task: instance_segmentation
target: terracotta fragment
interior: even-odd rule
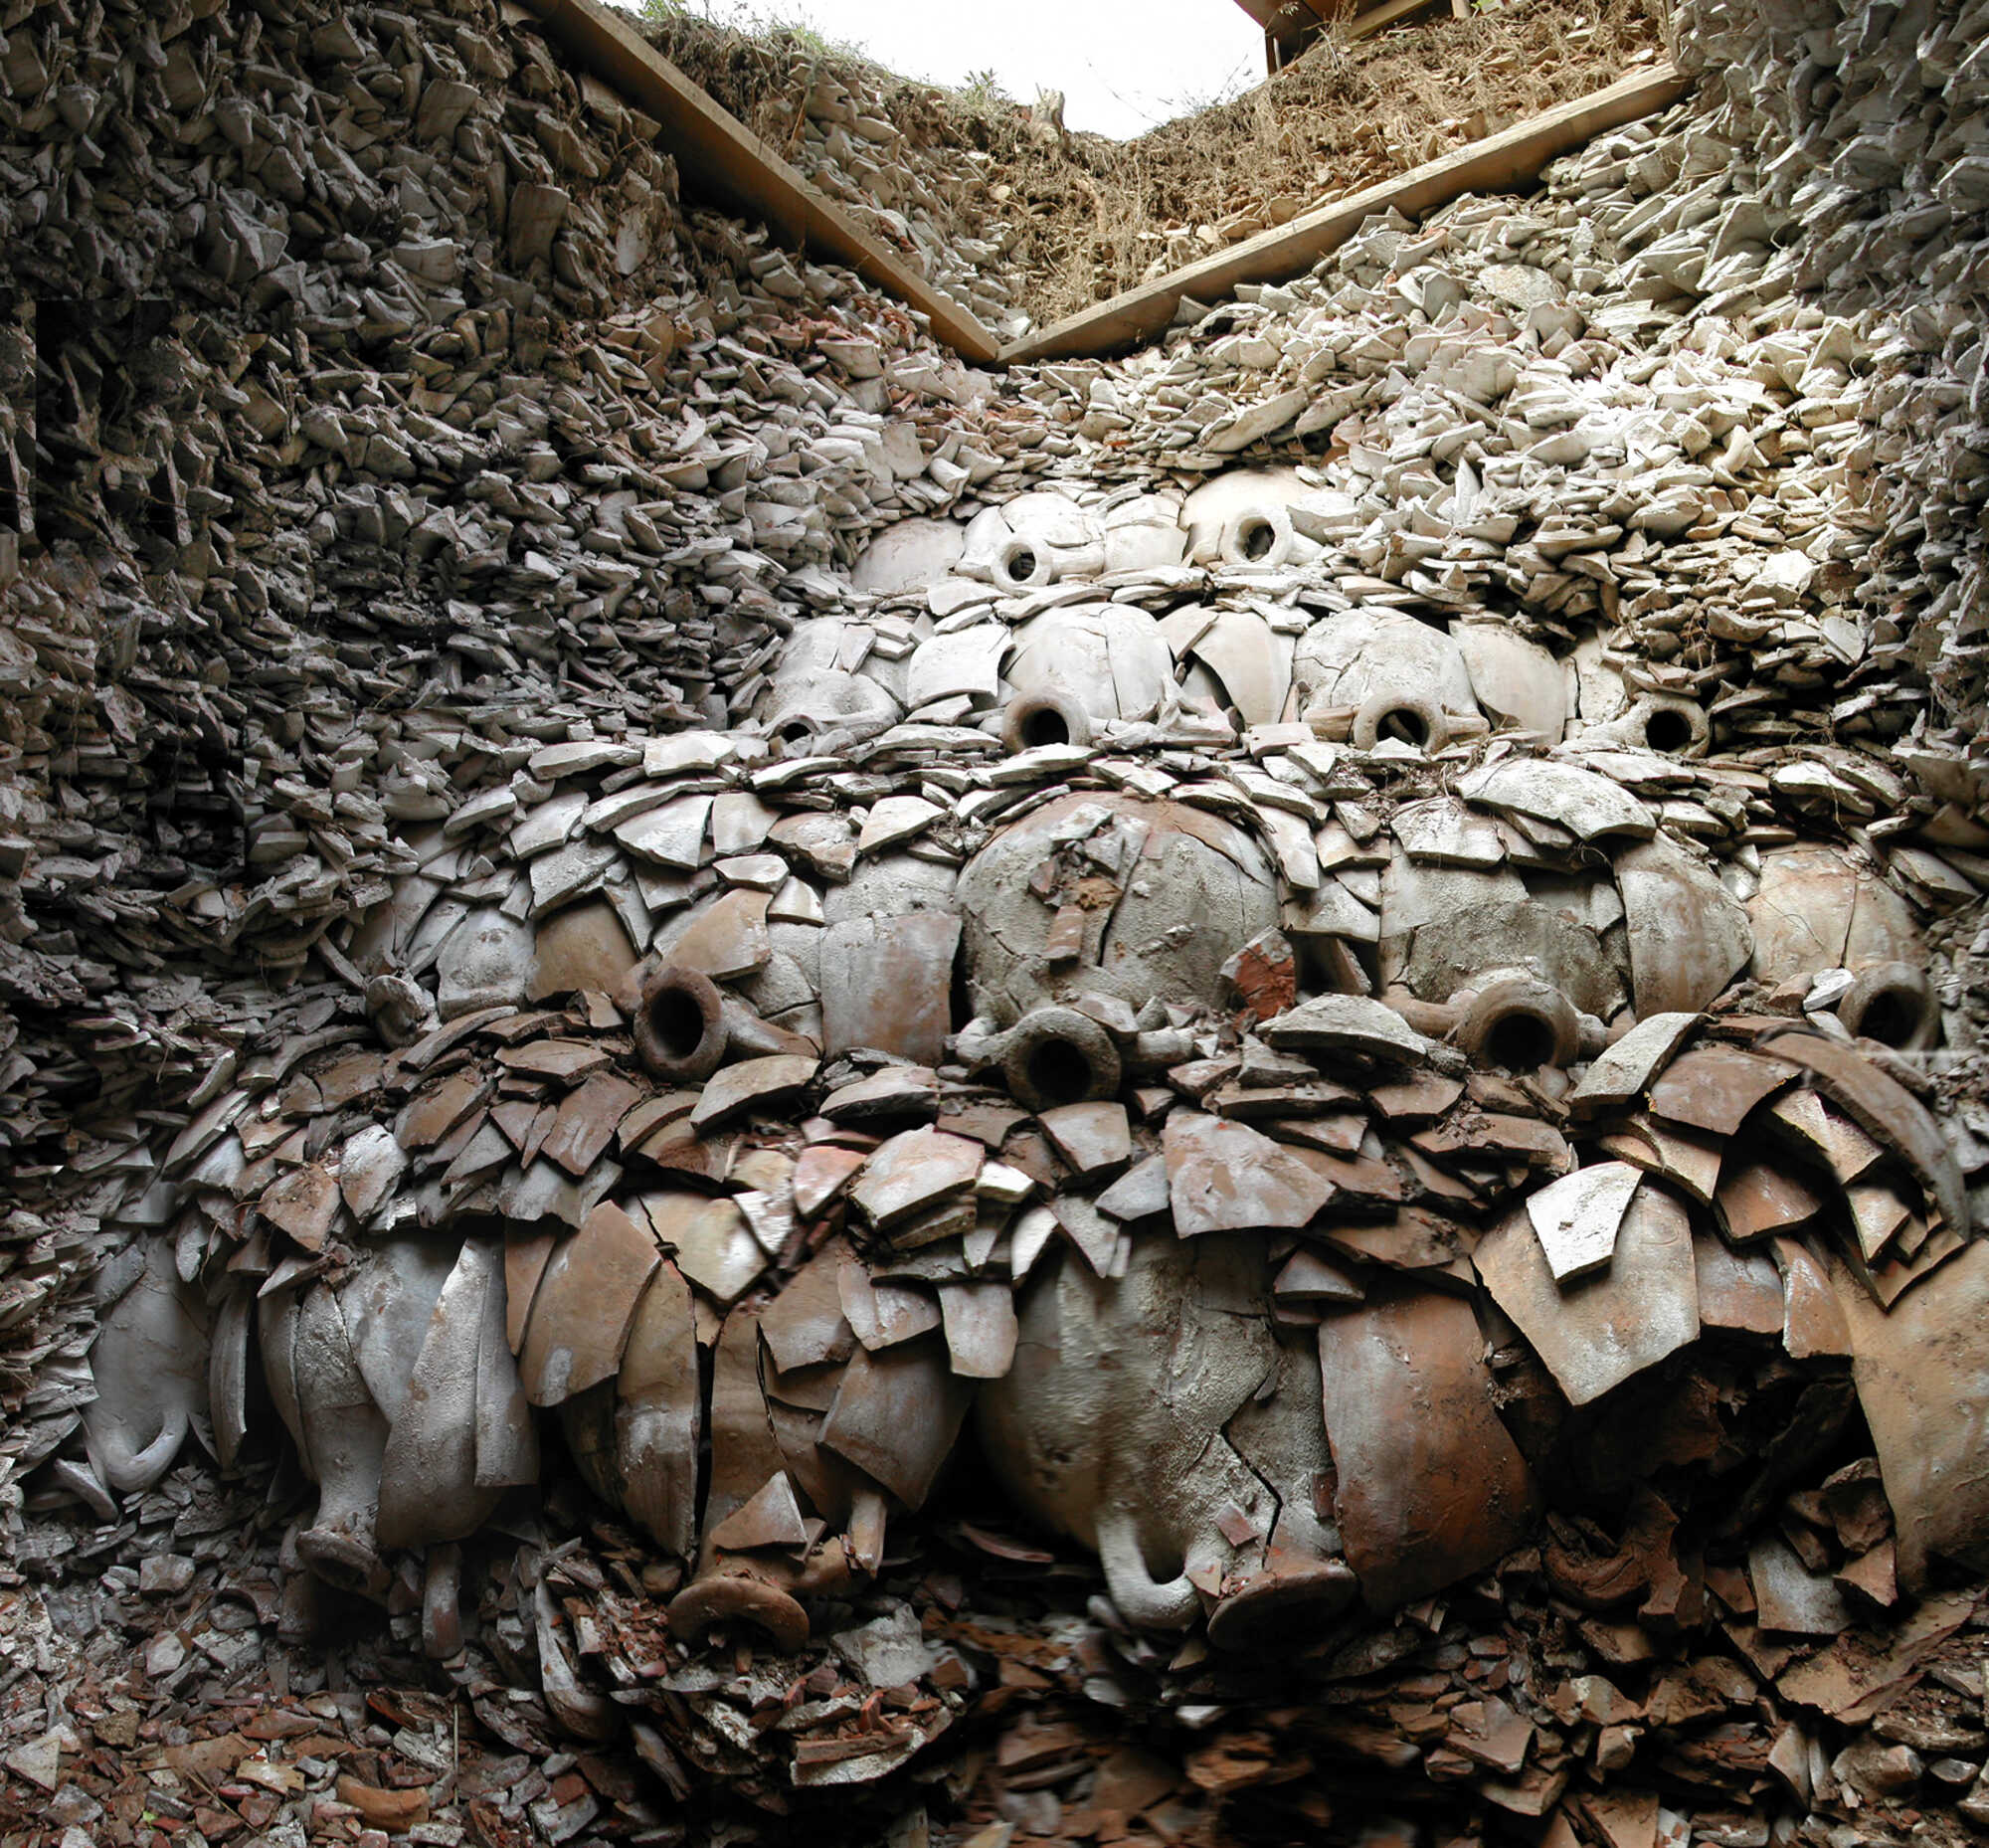
[[[1210,1232],[1305,1226],[1334,1195],[1334,1188],[1307,1161],[1246,1126],[1197,1113],[1176,1110],[1164,1124],[1163,1141],[1175,1226],[1182,1238]]]
[[[1851,1329],[1825,1265],[1801,1240],[1779,1235],[1772,1241],[1772,1253],[1782,1278],[1784,1294],[1783,1342],[1786,1350],[1794,1359],[1848,1355],[1853,1351]]]
[[[345,1143],[339,1154],[338,1175],[339,1189],[348,1210],[362,1223],[392,1194],[408,1168],[408,1159],[390,1129],[377,1123],[359,1132]]]
[[[1822,1164],[1845,1187],[1862,1178],[1887,1156],[1885,1146],[1868,1136],[1857,1124],[1828,1107],[1814,1091],[1794,1090],[1768,1106],[1769,1128],[1798,1153]]]
[[[1104,1214],[1094,1201],[1075,1194],[1060,1193],[1051,1201],[1048,1209],[1072,1246],[1082,1255],[1086,1264],[1095,1275],[1106,1278],[1112,1275],[1126,1243],[1126,1234],[1118,1223]]]
[[[940,1093],[938,1075],[928,1066],[892,1065],[862,1079],[841,1085],[823,1097],[819,1114],[832,1123],[878,1129],[921,1121],[931,1122],[938,1114]]]
[[[1335,1252],[1364,1264],[1376,1264],[1394,1270],[1433,1272],[1459,1264],[1471,1251],[1476,1235],[1461,1222],[1418,1207],[1404,1207],[1388,1221],[1373,1223],[1336,1221],[1331,1215],[1312,1229],[1312,1235],[1323,1238]]]
[[[1057,1218],[1048,1206],[1027,1207],[1013,1222],[1010,1229],[1010,1276],[1018,1284],[1030,1275],[1037,1261],[1048,1248],[1058,1226]]]
[[[509,917],[494,908],[478,908],[462,918],[443,945],[437,961],[437,1011],[446,1021],[492,1007],[516,1005],[526,997],[536,961],[535,934],[530,925]]]
[[[1936,1553],[1981,1568],[1989,1563],[1989,1492],[1985,1492],[1972,1421],[1955,1418],[1954,1407],[1978,1403],[1989,1389],[1989,1244],[1971,1243],[1888,1314],[1837,1260],[1830,1263],[1838,1300],[1850,1326],[1859,1400],[1872,1431],[1888,1497],[1895,1514],[1900,1583],[1910,1592],[1923,1588]]]
[[[324,1166],[314,1163],[296,1170],[271,1185],[258,1202],[261,1212],[306,1250],[321,1250],[341,1211],[340,1184]]]
[[[335,1785],[337,1801],[352,1808],[370,1828],[403,1832],[427,1822],[430,1814],[428,1793],[422,1789],[402,1790],[376,1787],[348,1774],[339,1774]]]
[[[703,1422],[703,1401],[691,1292],[677,1268],[666,1260],[657,1267],[638,1304],[618,1375],[615,1453],[625,1507],[660,1545],[684,1558],[695,1552],[699,1440]]]
[[[933,1128],[905,1132],[883,1144],[868,1160],[862,1174],[849,1190],[852,1201],[879,1231],[887,1232],[944,1201],[971,1191],[985,1158],[981,1146]]]
[[[1428,1061],[1430,1043],[1404,1021],[1400,1015],[1382,1003],[1358,996],[1328,995],[1314,997],[1264,1023],[1263,1036],[1274,1047],[1349,1052],[1396,1063],[1418,1064]]]
[[[1808,1032],[1793,1031],[1774,1035],[1764,1047],[1775,1056],[1806,1068],[1819,1088],[1868,1132],[1903,1156],[1927,1192],[1928,1201],[1949,1227],[1965,1236],[1971,1223],[1963,1182],[1945,1138],[1911,1094],[1852,1049]]]
[[[840,1193],[849,1180],[864,1164],[864,1156],[859,1152],[826,1144],[817,1144],[804,1151],[797,1161],[792,1182],[795,1210],[804,1217],[813,1217]]]
[[[712,1532],[732,1513],[747,1504],[774,1475],[784,1470],[784,1459],[769,1420],[760,1372],[760,1338],[757,1314],[741,1309],[727,1316],[714,1356],[710,1403],[711,1472],[704,1513],[705,1550],[708,1556]]]
[[[902,1343],[942,1326],[942,1311],[932,1292],[911,1286],[874,1281],[860,1262],[850,1261],[841,1266],[837,1274],[838,1302],[858,1342],[867,1350],[874,1351]]]
[[[1409,1127],[1441,1117],[1464,1091],[1460,1080],[1433,1073],[1421,1073],[1410,1079],[1371,1087],[1366,1091],[1367,1102],[1388,1121]]]
[[[1662,837],[1618,855],[1615,871],[1624,906],[1636,1012],[1641,1020],[1660,1014],[1702,1010],[1745,967],[1752,948],[1745,912],[1702,861]]]
[[[1148,1217],[1171,1210],[1172,1199],[1165,1156],[1151,1155],[1136,1163],[1097,1198],[1096,1204],[1101,1211],[1124,1222]]]
[[[693,871],[698,867],[712,800],[708,795],[686,796],[645,810],[613,828],[615,836],[631,853],[664,866]]]
[[[1514,757],[1467,775],[1457,786],[1461,795],[1481,806],[1536,817],[1565,827],[1584,841],[1612,835],[1646,840],[1655,832],[1655,820],[1648,809],[1609,780],[1571,765],[1547,759]]]
[[[616,1139],[625,1152],[640,1148],[655,1135],[681,1122],[695,1105],[699,1093],[685,1090],[664,1092],[650,1097],[634,1106],[617,1128]],[[537,1145],[528,1140],[520,1144],[521,1159],[527,1159],[526,1150],[536,1153]],[[539,1132],[540,1140],[549,1132],[552,1114],[549,1110],[545,1131]]]
[[[395,1416],[383,1455],[376,1535],[381,1546],[420,1546],[468,1538],[490,1514],[501,1491],[482,1486],[479,1471],[479,1347],[486,1324],[484,1298],[502,1289],[501,1255],[493,1241],[467,1240],[438,1298],[400,1409]]]
[[[1761,1629],[1795,1632],[1808,1635],[1835,1635],[1850,1627],[1852,1619],[1841,1593],[1829,1575],[1810,1572],[1786,1542],[1771,1534],[1757,1539],[1748,1553],[1748,1571],[1756,1601],[1758,1619]]]
[[[1567,682],[1559,662],[1543,647],[1495,620],[1457,623],[1450,632],[1469,673],[1473,694],[1487,712],[1535,734],[1545,744],[1559,743],[1567,717]]]
[[[1315,1251],[1302,1247],[1289,1258],[1276,1277],[1273,1288],[1278,1300],[1299,1303],[1352,1303],[1361,1301],[1365,1292],[1357,1278],[1347,1269]]]
[[[776,1472],[759,1491],[710,1530],[709,1544],[728,1551],[751,1551],[770,1548],[791,1551],[804,1550],[810,1541],[791,1479],[785,1470]]]
[[[895,917],[847,919],[828,926],[822,937],[820,970],[824,1049],[831,1055],[855,1048],[872,1048],[928,1065],[940,1062],[950,1026],[953,972],[961,935],[961,919],[936,910]]]
[[[1106,1181],[1123,1171],[1131,1161],[1132,1149],[1129,1120],[1124,1106],[1113,1100],[1065,1105],[1038,1113],[1038,1121],[1066,1164],[1081,1181]]]
[[[1726,1046],[1709,1045],[1690,1050],[1672,1062],[1650,1088],[1650,1108],[1655,1115],[1714,1135],[1732,1136],[1754,1106],[1794,1082],[1798,1074],[1793,1066]]]
[[[534,1297],[557,1242],[553,1231],[524,1232],[513,1230],[506,1236],[505,1253],[506,1337],[512,1354],[521,1353]]]
[[[867,1473],[909,1510],[921,1507],[953,1445],[970,1403],[965,1386],[957,1384],[942,1345],[927,1341],[894,1346],[875,1353],[859,1348],[853,1356],[823,1426],[821,1443]]]
[[[637,965],[638,957],[614,906],[602,899],[568,908],[541,923],[536,931],[534,968],[524,996],[532,1002],[588,989],[613,996]]]
[[[716,1130],[756,1112],[779,1110],[814,1081],[820,1064],[815,1058],[790,1054],[778,1054],[744,1060],[723,1068],[708,1081],[688,1120],[692,1132]]]
[[[625,1117],[643,1094],[635,1086],[613,1074],[599,1073],[569,1094],[561,1104],[550,1131],[543,1137],[539,1152],[577,1178],[586,1174],[607,1148]]]
[[[1282,716],[1292,681],[1292,646],[1289,640],[1272,632],[1262,617],[1252,612],[1224,611],[1196,638],[1190,652],[1216,676],[1229,702],[1235,706],[1246,726],[1272,723]]]
[[[766,923],[770,901],[768,893],[743,888],[723,893],[675,927],[660,933],[654,949],[668,963],[692,969],[718,982],[742,978],[765,966],[773,953]]]
[[[1538,1494],[1523,1459],[1493,1406],[1491,1378],[1480,1358],[1485,1344],[1469,1305],[1459,1299],[1411,1290],[1371,1296],[1363,1306],[1323,1320],[1319,1336],[1326,1426],[1339,1479],[1335,1508],[1364,1603],[1383,1611],[1427,1594],[1493,1562],[1530,1531]]]
[[[1725,1144],[1724,1139],[1642,1116],[1630,1120],[1621,1130],[1600,1137],[1598,1145],[1608,1153],[1670,1183],[1681,1193],[1702,1204],[1711,1206],[1716,1195]]]
[[[1782,1282],[1773,1261],[1764,1253],[1735,1251],[1716,1236],[1694,1236],[1695,1274],[1701,1326],[1770,1336],[1781,1335],[1786,1320]]]
[[[1659,1848],[1658,1825],[1660,1812],[1658,1795],[1650,1791],[1616,1789],[1582,1794],[1581,1807],[1605,1848]]]
[[[1494,1696],[1459,1704],[1450,1711],[1451,1729],[1446,1739],[1451,1748],[1473,1761],[1515,1777],[1521,1771],[1535,1738],[1535,1728],[1504,1701]]]
[[[1527,1212],[1555,1281],[1561,1283],[1608,1265],[1614,1250],[1618,1228],[1642,1177],[1630,1163],[1614,1162],[1585,1167],[1528,1196]]]
[[[567,1082],[577,1082],[611,1063],[611,1055],[605,1047],[582,1040],[549,1038],[508,1046],[499,1054],[500,1062],[512,1072]]]
[[[766,1269],[767,1256],[736,1202],[728,1199],[713,1200],[697,1194],[677,1192],[644,1195],[634,1203],[644,1213],[660,1246],[671,1254],[682,1274],[724,1307],[736,1302]]]
[[[540,1460],[537,1428],[507,1333],[508,1308],[507,1297],[510,1250],[508,1240],[501,1257],[505,1275],[486,1284],[482,1294],[476,1353],[474,1484],[480,1489],[510,1489],[538,1481]]]
[[[234,1468],[249,1430],[251,1357],[255,1314],[254,1299],[246,1287],[230,1289],[214,1307],[207,1371],[207,1388],[216,1459],[225,1470]],[[146,1369],[146,1393],[156,1403],[159,1397],[157,1375]],[[92,1363],[92,1380],[97,1382],[99,1402],[105,1397]],[[96,1446],[100,1454],[104,1446],[99,1438]]]
[[[1730,1154],[1722,1169],[1714,1204],[1722,1229],[1728,1238],[1737,1244],[1805,1229],[1823,1212],[1825,1200],[1788,1165],[1766,1161],[1742,1161],[1736,1164]]]
[[[1897,1189],[1881,1181],[1855,1183],[1845,1191],[1845,1200],[1850,1211],[1853,1230],[1861,1253],[1869,1261],[1874,1260],[1895,1237],[1902,1231],[1911,1215],[1912,1205]]]
[[[790,1278],[775,1301],[763,1312],[761,1326],[768,1351],[781,1373],[846,1360],[854,1339],[840,1301],[838,1278],[845,1267],[856,1262],[845,1241],[832,1241]]]
[[[373,1399],[390,1421],[400,1416],[408,1396],[412,1376],[432,1325],[433,1311],[459,1257],[448,1242],[403,1236],[388,1241],[371,1254],[368,1262],[347,1272],[335,1288],[343,1324],[355,1362]]]
[[[859,855],[881,851],[916,835],[932,826],[945,813],[937,805],[915,796],[886,797],[873,806],[858,835],[857,850]]]
[[[604,1202],[590,1212],[577,1233],[560,1243],[552,1255],[533,1301],[519,1364],[529,1399],[536,1405],[550,1405],[613,1377],[619,1368],[640,1295],[661,1257],[654,1236],[620,1207]]]
[[[1672,1353],[1700,1333],[1693,1242],[1686,1210],[1663,1189],[1646,1183],[1638,1189],[1621,1222],[1608,1268],[1558,1286],[1525,1212],[1511,1215],[1479,1243],[1473,1261],[1494,1298],[1535,1347],[1572,1404],[1583,1405]]]
[[[1969,1619],[1976,1601],[1974,1592],[1962,1591],[1928,1595],[1910,1615],[1895,1625],[1883,1646],[1875,1649],[1870,1636],[1855,1630],[1783,1672],[1778,1685],[1785,1698],[1800,1706],[1818,1710],[1848,1725],[1861,1725],[1893,1702],[1913,1683],[1916,1669]],[[1827,1767],[1820,1754],[1814,1761],[1818,1774]]]
[[[1570,1106],[1577,1118],[1603,1115],[1634,1103],[1672,1058],[1702,1016],[1693,1013],[1680,1012],[1648,1015],[1594,1060],[1569,1097]]]
[[[1392,817],[1390,827],[1398,846],[1412,860],[1438,865],[1495,870],[1504,864],[1507,853],[1496,824],[1488,817],[1471,812],[1457,797],[1435,797],[1401,805]]]
[[[1010,1287],[1004,1282],[942,1283],[938,1289],[942,1318],[953,1373],[965,1379],[1000,1379],[1006,1375],[1015,1357],[1017,1326]]]
[[[1929,1277],[1966,1245],[1960,1235],[1943,1228],[1926,1232],[1923,1242],[1920,1237],[1921,1221],[1910,1219],[1893,1249],[1883,1254],[1876,1263],[1862,1264],[1859,1252],[1846,1250],[1846,1260],[1882,1305],[1891,1310],[1904,1294]]]

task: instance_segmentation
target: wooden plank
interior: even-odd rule
[[[834,204],[644,40],[626,17],[597,0],[524,0],[554,41],[661,125],[657,141],[674,156],[687,187],[767,223],[785,243],[811,254],[839,260],[929,317],[934,335],[968,359],[985,364],[997,358],[998,342],[974,314],[932,286],[923,276],[863,231]]]
[[[1365,9],[1356,14],[1348,30],[1350,41],[1357,42],[1402,22],[1436,4],[1442,0],[1381,0],[1380,4]],[[1458,0],[1451,0],[1454,11]]]
[[[1312,32],[1337,20],[1358,20],[1370,12],[1388,4],[1390,0],[1237,0],[1238,6],[1270,35],[1288,39]]]
[[[1230,294],[1240,282],[1279,282],[1299,274],[1353,235],[1369,216],[1393,208],[1412,218],[1468,192],[1496,193],[1534,179],[1549,161],[1600,133],[1665,108],[1684,94],[1691,84],[1666,63],[1590,94],[1543,112],[1432,162],[1295,219],[1051,325],[1001,350],[1003,364],[1108,354],[1160,334],[1171,322],[1182,297],[1212,304]]]
[[[1308,50],[1321,34],[1338,26],[1345,43],[1355,44],[1447,2],[1443,0],[1238,0],[1239,7],[1265,28],[1269,75],[1274,77]],[[1447,0],[1453,16],[1469,17],[1470,0]]]

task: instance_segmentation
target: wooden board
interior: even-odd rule
[[[1244,282],[1277,283],[1298,275],[1356,232],[1369,216],[1393,208],[1412,218],[1468,192],[1497,193],[1534,180],[1548,162],[1600,133],[1670,106],[1691,85],[1666,63],[1591,94],[1543,112],[1432,162],[1288,222],[1031,334],[1001,350],[1001,363],[1106,355],[1156,336],[1169,326],[1181,299],[1214,304]]]
[[[1350,40],[1357,42],[1404,21],[1434,5],[1447,4],[1449,0],[1382,0],[1377,4],[1363,9],[1355,16],[1348,29]]]
[[[1291,39],[1310,34],[1337,21],[1347,21],[1358,37],[1362,32],[1380,29],[1366,23],[1373,14],[1400,9],[1404,0],[1236,0],[1240,8],[1270,36]],[[1450,0],[1411,0],[1412,5],[1448,4]]]
[[[1237,0],[1237,4],[1250,18],[1268,32],[1303,30],[1323,22],[1337,11],[1331,0]]]
[[[995,337],[970,311],[933,287],[922,275],[866,234],[834,204],[644,40],[629,19],[596,0],[524,0],[549,35],[589,70],[661,124],[657,141],[674,156],[687,187],[768,224],[786,244],[840,261],[928,317],[935,336],[970,360],[983,364],[998,357]]]
[[[1459,0],[1354,0],[1352,5],[1333,0],[1237,0],[1243,11],[1265,29],[1267,46],[1276,52],[1271,74],[1298,55],[1337,20],[1350,42],[1357,42],[1436,5],[1450,5],[1455,12]]]

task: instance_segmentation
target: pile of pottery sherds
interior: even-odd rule
[[[0,223],[22,287],[0,331],[7,496],[33,526],[0,542],[0,1137],[13,1173],[0,1225],[0,1512],[21,1619],[1,1641],[7,1768],[73,1835],[132,1841],[139,1816],[288,1841],[659,1835],[617,1751],[671,1792],[885,1783],[996,1684],[1014,1717],[975,1797],[991,1827],[1113,1838],[1289,1786],[1307,1761],[1417,1775],[1470,1828],[1492,1811],[1605,1848],[1681,1843],[1902,1839],[1905,1804],[1986,1816],[1972,1573],[1986,1562],[1968,1409],[1981,1395],[1982,991],[1981,337],[1965,282],[1984,208],[1975,17],[1775,21],[1708,0],[1683,20],[1698,97],[1556,162],[1538,193],[1372,222],[1310,275],[1199,305],[1131,357],[975,373],[853,278],[684,199],[641,111],[564,66],[520,6],[17,6],[0,43]],[[985,314],[1013,299],[998,233],[942,238],[981,190],[963,162],[826,84],[798,100],[803,163]],[[385,1607],[380,1663],[427,1652],[518,1760],[454,1790],[433,1713],[345,1711],[310,1613],[336,1585]],[[221,1757],[169,1730],[251,1695],[289,1714]],[[1128,1710],[1207,1734],[1163,1780],[1108,1732]],[[1261,1727],[1256,1654],[1288,1634],[1313,1717]],[[986,1461],[1000,1527],[958,1513],[963,1454]],[[142,1719],[165,1757],[121,1785]]]

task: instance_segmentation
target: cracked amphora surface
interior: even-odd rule
[[[793,1647],[940,1489],[965,1430],[1014,1513],[1095,1552],[1122,1619],[1234,1647],[1413,1601],[1497,1562],[1624,1443],[1625,1419],[1661,1431],[1671,1358],[1706,1344],[1759,1355],[1766,1378],[1855,1380],[1915,1574],[1935,1552],[1983,1553],[1971,1439],[1942,1413],[1977,1349],[1977,1259],[1954,1158],[1889,1048],[1922,1045],[1940,1025],[1913,913],[1867,865],[1821,842],[1717,862],[1637,790],[1706,750],[1704,713],[1666,708],[1594,647],[1558,654],[1497,620],[1208,607],[1198,570],[1258,572],[1331,537],[1346,511],[1312,482],[1242,477],[1097,509],[1041,494],[967,533],[909,529],[858,574],[889,599],[929,573],[931,609],[897,626],[829,616],[800,626],[769,672],[757,719],[731,731],[545,746],[511,806],[406,833],[410,870],[347,946],[378,1039],[310,1053],[281,1089],[224,1091],[177,1141],[132,1256],[108,1281],[88,1449],[64,1478],[106,1500],[155,1482],[191,1429],[224,1457],[279,1427],[321,1495],[293,1553],[334,1582],[381,1596],[400,1554],[430,1561],[430,1646],[450,1645],[457,1545],[564,1461],[674,1564],[668,1622],[683,1637],[745,1624]],[[183,1228],[224,1196],[258,1228],[235,1262],[189,1262]],[[1172,588],[1165,615],[1085,593],[1113,570]]]

